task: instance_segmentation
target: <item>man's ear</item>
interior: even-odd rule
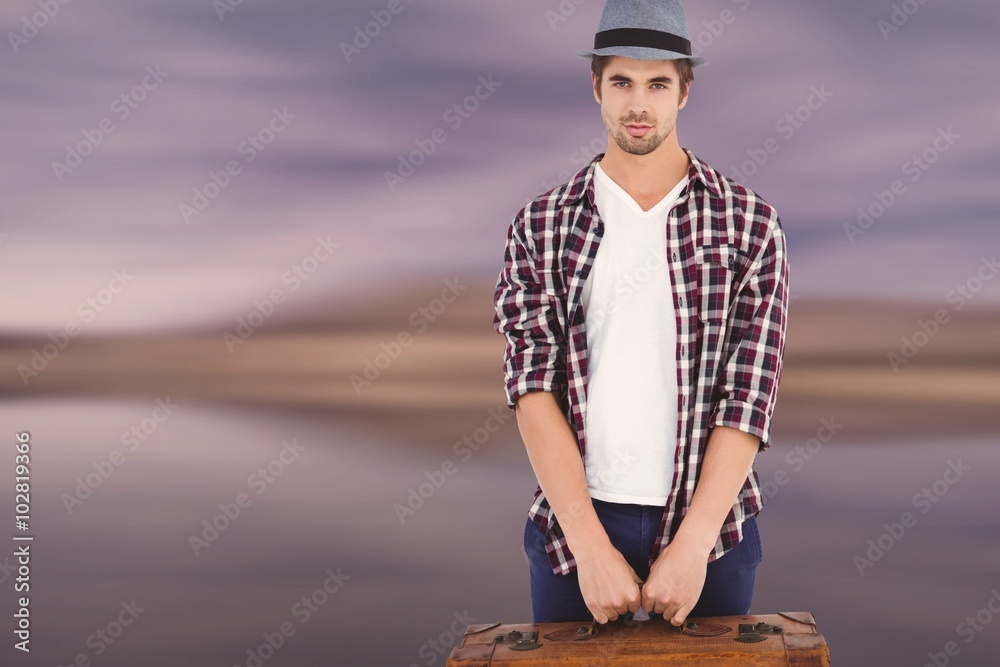
[[[599,103],[597,104],[602,104],[597,83],[597,78],[595,73],[591,72],[592,83],[592,87],[594,94],[595,100]]]
[[[683,109],[686,105],[689,98],[691,86],[693,85],[693,81],[687,85],[687,89],[685,93],[678,106],[678,110]]]

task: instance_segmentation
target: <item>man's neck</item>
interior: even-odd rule
[[[678,146],[671,148],[662,146],[652,153],[640,156],[625,152],[612,143],[605,155],[599,162],[602,169],[609,177],[637,201],[659,200],[668,193],[688,174],[690,163],[688,155]]]

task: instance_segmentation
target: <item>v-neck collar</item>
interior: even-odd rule
[[[556,207],[562,207],[575,204],[582,198],[586,197],[592,207],[594,202],[593,192],[594,186],[593,176],[596,164],[606,155],[602,152],[598,154],[567,183],[562,186],[557,196]],[[690,158],[688,181],[693,188],[700,184],[712,196],[722,201],[729,193],[729,188],[724,188],[716,173],[712,168],[704,163],[695,155],[691,149],[681,147]]]
[[[689,178],[686,176],[679,181],[673,189],[669,192],[658,202],[648,210],[643,210],[633,197],[611,178],[603,169],[599,162],[595,162],[595,176],[629,206],[636,215],[643,217],[652,217],[661,211],[670,201],[674,200]]]

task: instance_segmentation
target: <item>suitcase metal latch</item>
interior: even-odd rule
[[[776,633],[781,633],[783,629],[781,625],[773,625],[762,621],[756,624],[748,623],[739,623],[739,635],[733,640],[744,643],[754,643],[766,640],[765,634]]]
[[[529,631],[521,632],[513,630],[506,634],[496,634],[494,640],[494,644],[509,644],[510,649],[519,651],[532,650],[540,647],[542,645],[537,643],[538,631]]]

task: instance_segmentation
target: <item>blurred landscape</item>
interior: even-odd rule
[[[27,387],[14,372],[0,376],[0,391],[9,396],[82,395],[107,398],[169,395],[182,400],[306,411],[390,435],[406,434],[410,441],[441,442],[448,432],[480,419],[483,409],[505,405],[502,369],[503,339],[493,329],[493,280],[461,279],[466,289],[420,332],[410,318],[440,291],[439,284],[420,285],[417,281],[339,302],[315,303],[291,316],[277,312],[230,351],[220,331],[194,330],[157,337],[147,335],[81,336],[72,340]],[[951,312],[932,337],[922,337],[920,323],[932,321],[941,304],[883,301],[796,299],[790,307],[785,364],[775,411],[774,433],[798,439],[814,433],[818,419],[833,416],[850,424],[850,437],[895,439],[928,434],[957,437],[998,432],[1000,395],[1000,308],[969,306]],[[29,366],[33,350],[42,349],[48,338],[5,338],[0,343],[0,356],[5,367]],[[389,362],[370,382],[353,383],[380,354]],[[380,347],[396,342],[399,357],[393,358]],[[904,338],[923,345],[909,349],[904,357]],[[892,367],[890,352],[907,360]],[[410,335],[405,344],[399,343],[401,333]]]

